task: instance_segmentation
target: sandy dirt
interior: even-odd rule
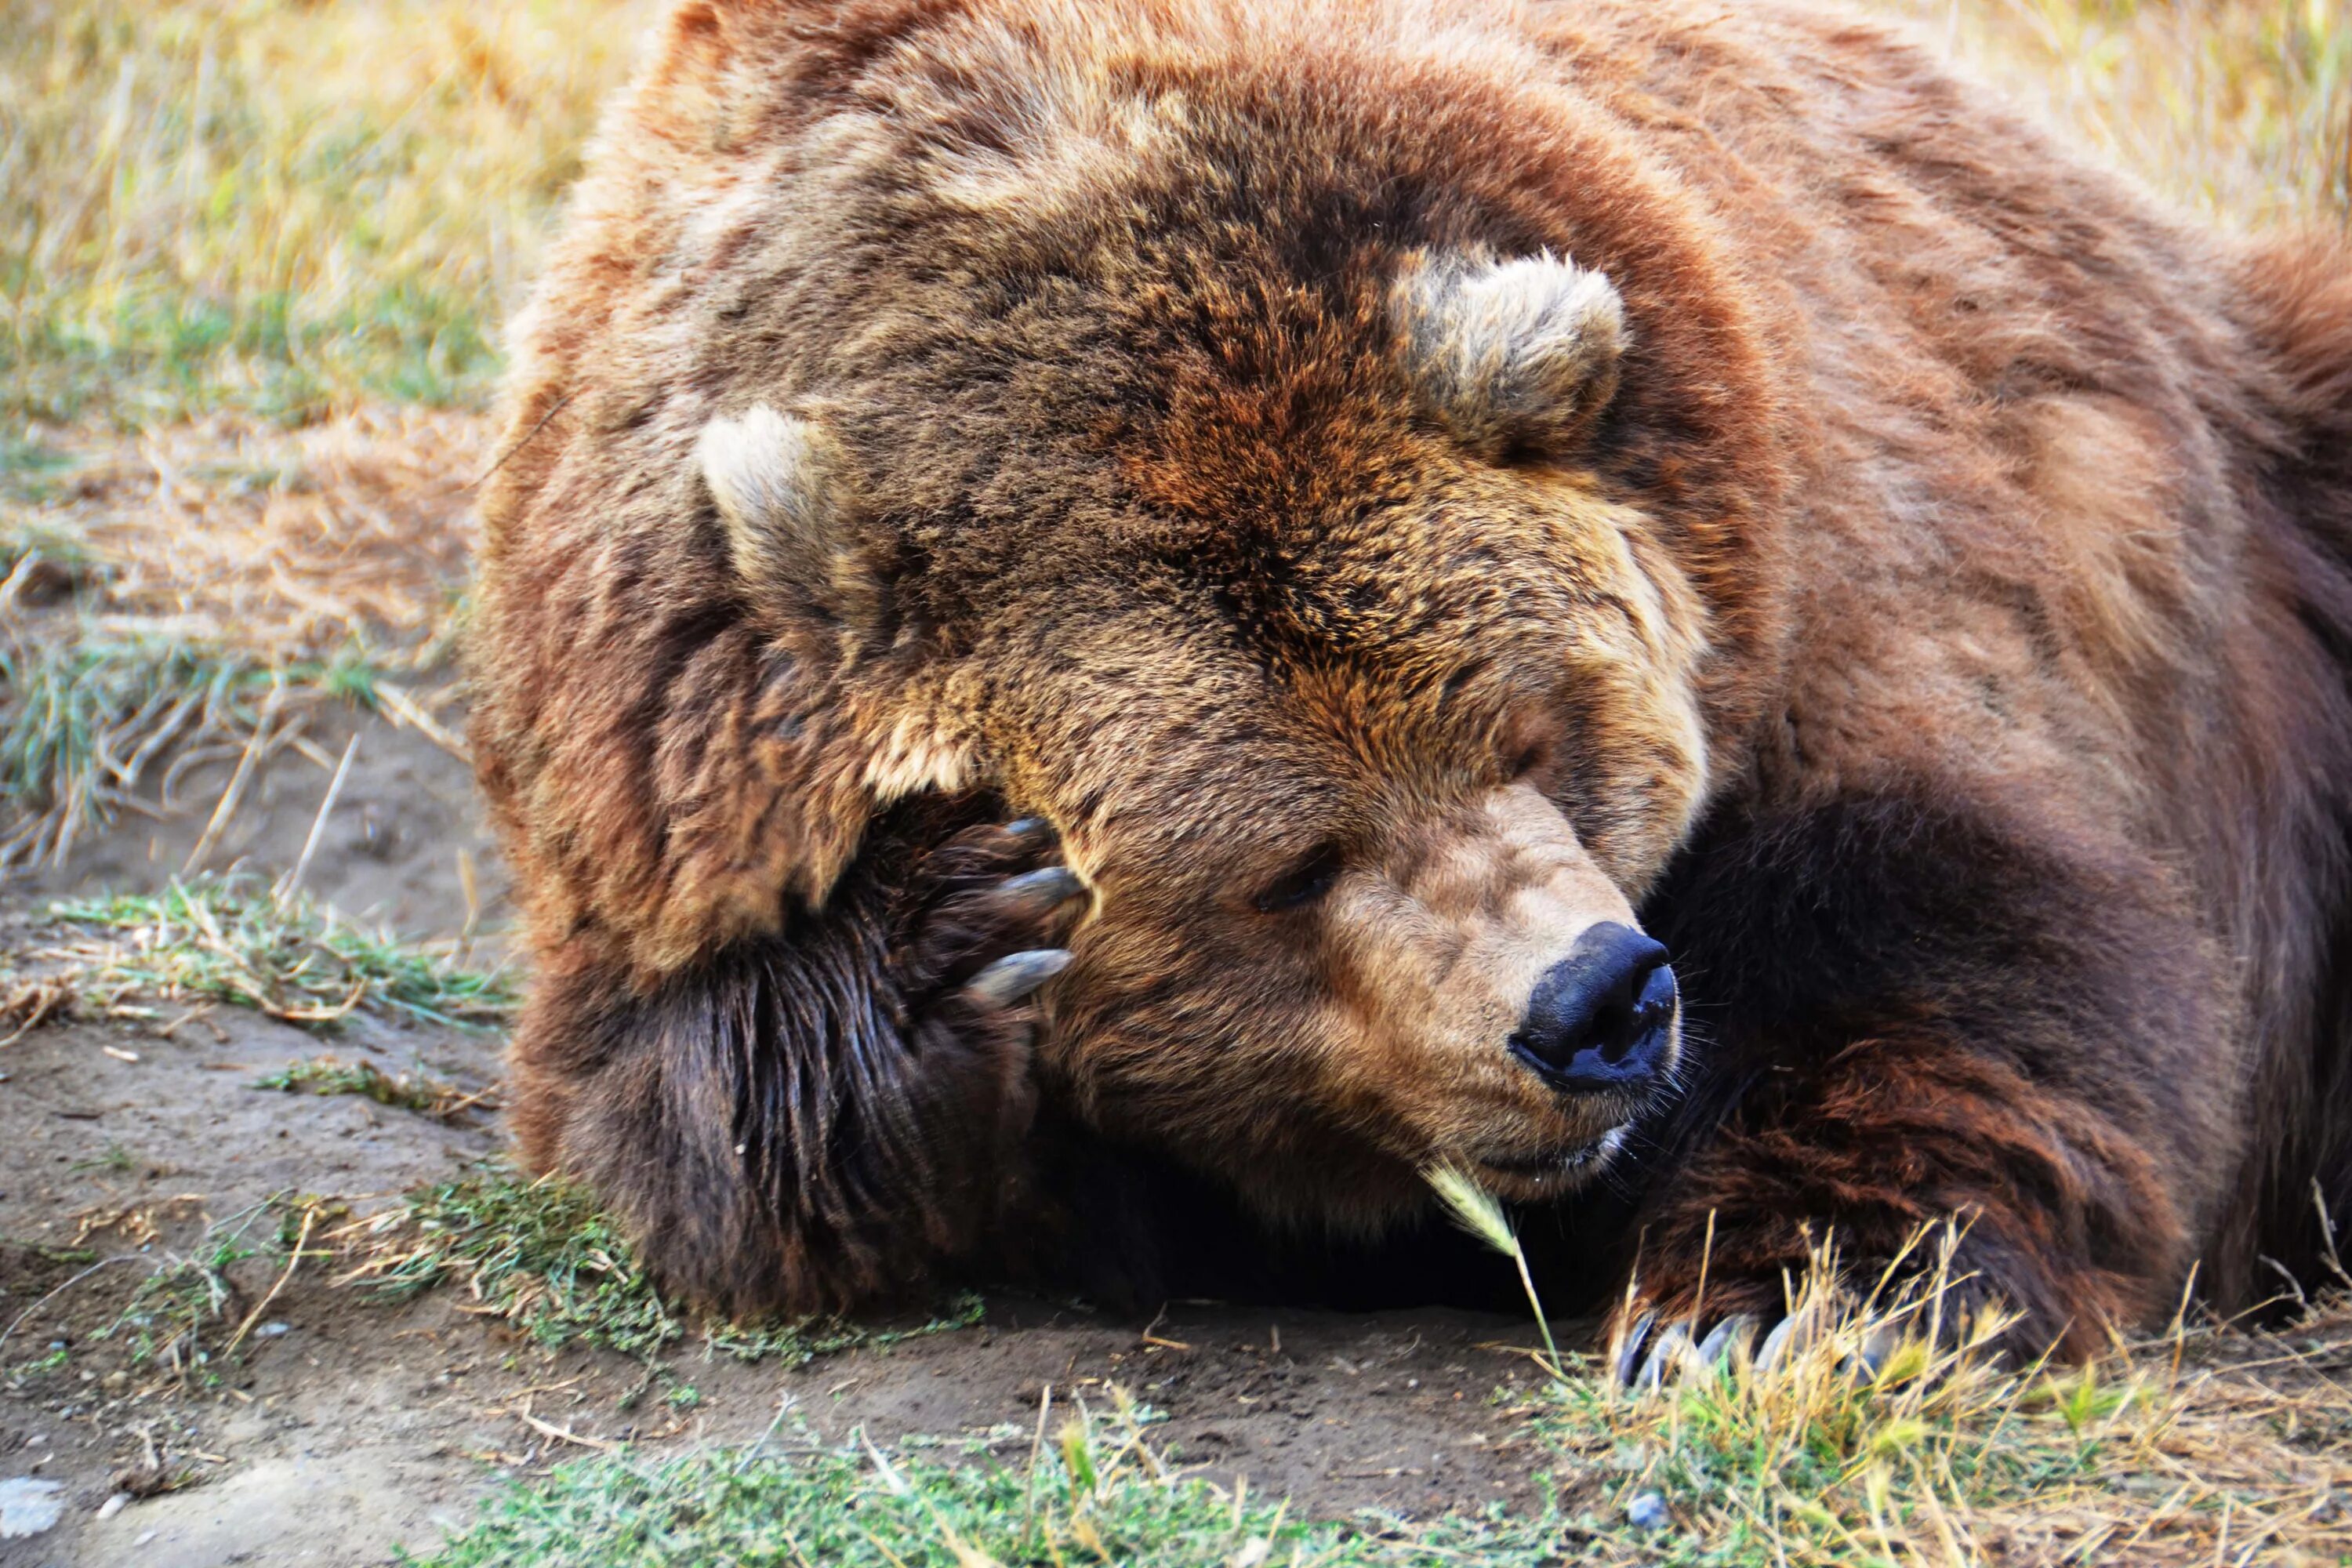
[[[1112,1383],[1169,1414],[1160,1440],[1205,1473],[1332,1518],[1370,1507],[1417,1518],[1459,1505],[1530,1500],[1538,1459],[1503,1389],[1530,1381],[1526,1321],[1440,1310],[1349,1315],[1175,1302],[1150,1324],[1023,1296],[991,1298],[982,1325],[786,1367],[679,1353],[670,1370],[697,1392],[689,1408],[651,1393],[641,1364],[605,1352],[542,1352],[443,1292],[389,1308],[333,1283],[333,1267],[251,1259],[231,1266],[225,1323],[255,1322],[240,1351],[193,1380],[134,1359],[125,1335],[100,1339],[146,1276],[276,1194],[317,1194],[367,1209],[500,1151],[496,1113],[467,1112],[453,1125],[353,1097],[318,1098],[257,1089],[254,1079],[288,1061],[327,1054],[488,1089],[500,1068],[496,1037],[353,1018],[329,1037],[223,1006],[176,1024],[89,1021],[36,1027],[0,1056],[0,1476],[59,1482],[60,1521],[39,1535],[0,1542],[0,1567],[205,1568],[231,1563],[375,1564],[465,1522],[499,1480],[624,1440],[658,1448],[754,1439],[782,1419],[837,1437],[862,1425],[876,1437],[986,1436],[1025,1450],[1043,1398],[1105,1405]],[[412,936],[454,938],[471,922],[488,952],[509,911],[464,765],[416,731],[366,720],[352,772],[305,877],[310,891]],[[46,905],[61,893],[159,888],[184,862],[223,779],[198,775],[188,818],[126,824],[84,845],[69,868],[0,888],[0,942],[36,951]],[[299,854],[326,788],[326,771],[288,751],[260,773],[208,863],[276,875]],[[310,728],[321,750],[339,756],[354,721],[330,713]],[[161,1474],[190,1484],[144,1497]]]

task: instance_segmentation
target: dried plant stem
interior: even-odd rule
[[[1531,1276],[1523,1247],[1517,1245],[1515,1237],[1510,1255],[1515,1263],[1545,1347],[1549,1374],[1557,1379],[1564,1376],[1563,1363],[1549,1326],[1548,1319]]]
[[[182,868],[183,876],[193,874],[204,862],[230,820],[258,759],[268,748],[284,695],[283,679],[274,678],[261,719],[247,743],[228,784],[197,842]]]
[[[299,888],[320,840],[326,825],[337,803],[360,742],[360,735],[355,731],[347,743],[295,864],[273,890],[273,900],[280,905]]]
[[[269,1289],[245,1318],[226,1346],[225,1353],[235,1352],[290,1280],[303,1257],[318,1211],[316,1207],[305,1205],[299,1233],[285,1268]]]

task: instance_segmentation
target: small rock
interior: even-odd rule
[[[26,1477],[0,1479],[0,1540],[27,1538],[44,1532],[56,1525],[63,1512],[61,1495],[65,1489],[61,1483]]]
[[[115,1491],[97,1510],[96,1518],[101,1521],[110,1519],[122,1510],[133,1499],[130,1491]]]
[[[291,1331],[291,1325],[286,1322],[274,1321],[261,1324],[256,1331],[257,1337],[273,1338],[284,1335]]]
[[[1645,1531],[1657,1531],[1666,1528],[1671,1522],[1670,1515],[1662,1496],[1655,1492],[1643,1492],[1633,1498],[1626,1506],[1625,1513],[1628,1522],[1634,1527]]]

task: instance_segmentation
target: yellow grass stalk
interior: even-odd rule
[[[1556,1379],[1564,1375],[1562,1363],[1522,1247],[1499,1201],[1457,1166],[1441,1163],[1423,1171],[1423,1177],[1458,1224],[1485,1243],[1513,1259],[1547,1350],[1547,1372]]]

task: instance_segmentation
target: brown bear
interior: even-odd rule
[[[538,978],[514,1047],[515,1122],[528,1160],[593,1183],[672,1286],[720,1310],[850,1308],[956,1274],[1030,1275],[1138,1295],[1314,1253],[1373,1261],[1430,1232],[1424,1171],[1455,1165],[1543,1221],[1553,1290],[1621,1291],[1624,1324],[1771,1317],[1811,1241],[1832,1236],[1856,1268],[1895,1256],[1921,1223],[1958,1215],[1971,1288],[2023,1313],[2016,1342],[2083,1353],[2200,1286],[2233,1307],[2311,1263],[2352,1163],[2352,268],[2327,243],[2207,235],[2056,144],[1899,35],[1828,8],[1622,0],[681,0],[604,131],[514,347],[502,458],[486,493],[473,727],[482,777],[526,897]]]

